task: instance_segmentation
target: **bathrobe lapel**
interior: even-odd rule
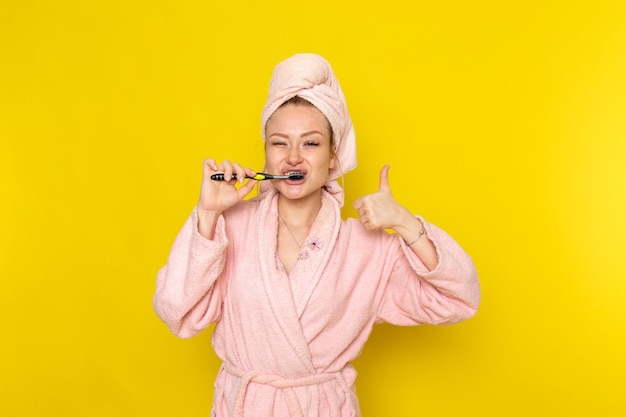
[[[311,297],[323,276],[323,272],[328,263],[337,239],[341,222],[339,206],[334,199],[329,197],[323,192],[321,209],[310,231],[298,261],[292,269],[289,278],[296,307],[298,318],[301,318]]]
[[[278,219],[277,210],[278,192],[261,199],[259,209],[258,249],[263,285],[272,314],[289,344],[308,373],[315,373],[309,348],[300,323],[300,318],[321,278],[337,238],[341,222],[338,204],[324,192],[322,208],[307,239],[306,245],[301,252],[301,257],[293,268],[289,277],[277,272],[276,257]]]
[[[288,279],[282,274],[276,272],[276,253],[278,221],[277,210],[277,192],[262,199],[259,206],[258,239],[259,261],[261,268],[261,276],[269,307],[271,311],[271,317],[275,319],[284,335],[284,340],[288,343],[302,365],[305,373],[314,373],[310,351],[299,322]]]

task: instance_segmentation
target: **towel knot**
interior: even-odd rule
[[[328,84],[334,87],[335,81],[331,68],[327,61],[319,55],[311,54],[297,54],[289,59],[281,62],[275,67],[273,77],[270,83],[269,95],[272,96],[281,93],[285,86],[296,89],[308,89],[318,85]]]

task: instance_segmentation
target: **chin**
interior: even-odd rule
[[[292,200],[300,200],[305,199],[314,195],[318,195],[321,193],[321,189],[317,189],[312,191],[298,190],[293,190],[288,189],[279,189],[279,191],[283,197]]]

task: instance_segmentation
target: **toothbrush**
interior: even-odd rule
[[[265,173],[258,173],[253,177],[245,175],[247,176],[245,178],[253,179],[259,181],[264,180],[279,179],[300,180],[304,178],[304,175],[301,173],[294,173],[287,175],[273,175]],[[224,175],[225,174],[221,173],[211,175],[211,179],[217,181],[225,181]],[[232,180],[236,180],[236,175],[234,172],[232,175]]]

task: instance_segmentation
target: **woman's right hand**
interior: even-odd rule
[[[255,185],[258,181],[250,179],[246,181],[246,175],[253,176],[257,173],[248,168],[244,168],[237,163],[232,163],[229,161],[223,161],[218,165],[214,159],[208,158],[203,161],[203,172],[200,196],[197,207],[198,217],[199,222],[198,226],[201,234],[210,239],[212,238],[213,232],[218,216],[227,209],[235,205],[242,200],[253,190]],[[223,173],[225,178],[231,178],[232,174],[236,174],[238,180],[228,180],[220,181],[212,180],[210,176],[217,173]],[[244,184],[239,187],[235,186],[237,182]]]

